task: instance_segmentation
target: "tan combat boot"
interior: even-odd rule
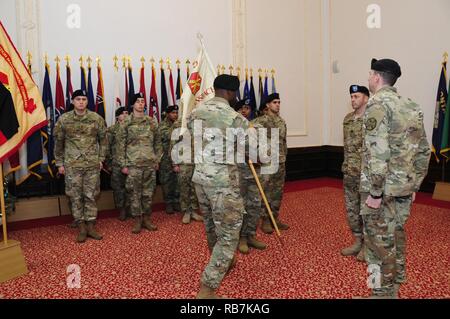
[[[132,233],[137,234],[141,232],[142,227],[142,223],[143,219],[142,215],[140,216],[136,216],[135,219],[135,223],[132,229]]]
[[[241,236],[239,241],[238,248],[239,251],[244,254],[248,254],[249,252],[249,248],[247,242],[247,237],[243,236]]]
[[[288,225],[283,223],[277,218],[276,220],[277,226],[279,230],[288,230],[289,228],[289,226]]]
[[[92,238],[96,240],[100,240],[104,237],[98,233],[97,232],[94,227],[94,222],[87,222],[87,235]]]
[[[355,241],[352,245],[341,250],[341,254],[344,256],[347,256],[356,255],[361,251],[362,245],[362,236],[355,236]]]
[[[195,212],[193,212],[191,217],[196,221],[200,221],[199,222],[204,220],[203,216]]]
[[[269,234],[273,233],[274,230],[271,223],[270,219],[268,217],[264,217],[262,221],[261,229],[264,233]]]
[[[189,224],[191,220],[191,213],[187,212],[185,213],[184,214],[182,219],[182,223],[185,224]]]
[[[155,231],[157,230],[157,226],[153,224],[152,223],[150,219],[150,215],[149,214],[145,214],[143,218],[143,227],[150,231]]]
[[[121,221],[125,221],[127,216],[126,215],[126,210],[124,208],[120,209],[118,220],[119,219]]]
[[[255,235],[249,235],[247,241],[247,245],[256,249],[263,250],[267,248],[267,245],[264,243],[256,239]]]
[[[201,283],[199,292],[198,293],[196,297],[196,299],[220,299],[220,297],[215,294],[215,290],[214,289],[207,286],[202,283]]]
[[[76,242],[80,243],[84,243],[86,241],[87,237],[87,230],[86,225],[84,221],[82,221],[78,224],[79,232],[79,233],[76,239]]]

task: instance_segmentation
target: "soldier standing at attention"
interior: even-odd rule
[[[118,148],[118,158],[122,173],[127,175],[125,187],[131,213],[135,220],[135,225],[133,226],[132,233],[136,234],[140,233],[143,227],[153,232],[158,229],[150,220],[152,200],[156,184],[156,172],[159,168],[159,165],[162,154],[161,142],[158,132],[158,125],[156,119],[150,117],[144,114],[145,102],[142,92],[134,95],[131,101],[133,105],[133,113],[121,124],[117,134]]]
[[[160,137],[161,139],[163,154],[160,167],[160,180],[162,187],[164,200],[166,205],[166,214],[173,214],[175,210],[180,212],[179,196],[180,196],[177,177],[177,173],[173,170],[170,152],[170,147],[171,135],[174,123],[178,118],[178,105],[172,105],[167,108],[167,114],[165,118],[158,127]]]
[[[410,213],[411,206],[423,180],[427,173],[429,160],[431,151],[425,133],[423,121],[423,113],[419,105],[409,99],[401,97],[393,86],[401,75],[401,69],[396,61],[389,59],[377,60],[373,58],[369,75],[369,89],[373,95],[369,100],[363,121],[364,141],[360,190],[361,194],[361,215],[363,216],[367,254],[366,260],[370,267],[377,266],[380,272],[380,285],[372,288],[372,298],[392,298],[397,296],[399,285],[406,281],[405,264],[405,251],[406,239],[404,227]]]
[[[177,173],[180,193],[180,208],[183,215],[182,222],[184,224],[189,224],[192,219],[196,221],[203,221],[203,217],[199,214],[197,212],[199,208],[192,177],[194,172],[194,159],[193,138],[187,129],[184,133],[171,141],[170,154],[177,143],[185,139],[190,139],[190,146],[191,156],[184,161],[176,161],[175,158],[171,157],[173,170]],[[177,120],[173,126],[174,130],[181,128],[181,120]],[[183,154],[178,150],[178,155],[182,160]]]
[[[248,163],[238,164],[240,179],[240,187],[241,195],[243,199],[246,213],[244,214],[238,247],[239,251],[244,254],[248,254],[251,247],[256,249],[263,250],[267,247],[265,243],[256,239],[256,231],[258,222],[263,209],[261,205],[262,201],[256,182]],[[237,103],[234,108],[235,110],[247,119],[249,119],[251,112],[250,99],[242,100]],[[255,170],[259,169],[255,165]],[[256,123],[255,126],[259,126]]]
[[[192,111],[188,119],[188,127],[195,139],[201,139],[203,146],[201,151],[196,149],[195,156],[195,167],[193,179],[199,204],[204,217],[208,245],[211,253],[210,260],[201,277],[201,286],[196,298],[203,299],[219,298],[215,293],[233,262],[238,243],[244,210],[244,206],[239,187],[239,174],[235,158],[231,161],[227,161],[226,155],[227,133],[227,128],[241,128],[245,131],[248,127],[248,122],[229,105],[236,103],[236,91],[239,86],[239,79],[235,76],[223,74],[217,77],[214,82],[215,97],[199,106]],[[220,149],[209,147],[223,141]],[[238,139],[238,143],[246,142]],[[235,148],[232,155],[236,155]]]
[[[71,211],[79,229],[79,233],[76,240],[79,244],[86,241],[87,236],[100,241],[102,237],[94,228],[97,216],[96,198],[100,191],[100,172],[105,156],[107,144],[106,137],[106,128],[104,119],[96,113],[92,112],[87,109],[88,100],[86,90],[77,90],[72,94],[73,111],[66,112],[60,117],[55,126],[54,133],[55,140],[54,153],[58,173],[65,176],[65,190],[71,206]]]
[[[288,225],[283,223],[279,220],[279,216],[284,187],[286,173],[285,169],[285,165],[288,148],[287,147],[287,129],[285,121],[280,117],[280,107],[281,101],[278,93],[273,93],[266,97],[264,102],[263,115],[256,118],[253,122],[258,125],[267,129],[268,139],[271,139],[271,129],[278,129],[279,135],[279,169],[273,174],[263,176],[264,181],[264,185],[271,185],[265,189],[266,195],[278,227],[281,230],[285,230],[290,229]],[[261,228],[263,232],[268,234],[273,233],[274,230],[270,219],[267,212],[263,218],[262,226]]]
[[[344,148],[344,161],[342,166],[344,191],[347,214],[347,220],[355,240],[355,242],[350,246],[341,250],[341,255],[346,256],[357,255],[357,261],[364,261],[363,236],[363,222],[360,213],[360,195],[359,191],[361,171],[361,161],[363,142],[363,136],[362,132],[363,118],[370,95],[369,91],[365,86],[351,85],[350,90],[351,103],[354,111],[346,115],[343,122]]]
[[[106,162],[108,166],[111,170],[111,187],[113,190],[114,200],[116,208],[120,210],[119,216],[119,220],[124,221],[126,220],[126,207],[127,203],[125,195],[125,186],[126,176],[121,172],[121,168],[118,161],[117,145],[116,135],[118,130],[120,126],[124,121],[128,115],[128,112],[125,107],[122,106],[117,109],[115,113],[116,119],[116,123],[108,128],[107,130],[108,150],[106,158]]]

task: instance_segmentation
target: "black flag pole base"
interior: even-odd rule
[[[5,243],[4,241],[0,242],[0,283],[13,279],[28,273],[28,269],[25,260],[21,247],[20,242],[13,240],[9,240]]]

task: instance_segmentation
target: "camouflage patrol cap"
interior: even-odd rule
[[[82,96],[87,97],[87,92],[88,91],[79,89],[75,91],[74,91],[72,95],[72,100],[79,96]]]
[[[139,93],[134,94],[131,99],[130,102],[131,105],[134,105],[139,98],[144,98],[144,97],[143,93],[139,92]]]
[[[371,62],[371,69],[375,71],[384,72],[392,74],[398,78],[401,76],[401,69],[399,64],[395,61],[391,59],[382,59],[378,60],[374,58],[373,58]]]
[[[368,88],[364,86],[355,85],[351,85],[349,89],[350,94],[359,93],[365,94],[366,96],[370,97],[370,94]]]
[[[178,105],[172,105],[167,107],[167,111],[165,112],[169,113],[174,112],[178,112],[179,110],[179,109]]]

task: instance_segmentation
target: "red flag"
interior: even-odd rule
[[[152,64],[152,80],[150,94],[149,116],[154,117],[158,120],[159,123],[160,119],[159,114],[158,99],[156,91],[156,72],[154,67]]]
[[[60,76],[60,69],[59,64],[57,64],[56,69],[56,77],[55,98],[55,121],[57,121],[59,117],[59,116],[63,114],[65,110],[65,101],[63,88]]]
[[[145,82],[145,77],[144,66],[141,67],[140,76],[140,87],[139,92],[143,94],[145,103],[145,106],[148,106],[147,101],[146,95]],[[148,111],[147,112],[148,114]]]
[[[173,79],[172,70],[173,69],[169,68],[170,73],[169,76],[169,82],[171,94],[172,100],[172,104],[173,106],[176,102],[175,98],[174,83]]]

